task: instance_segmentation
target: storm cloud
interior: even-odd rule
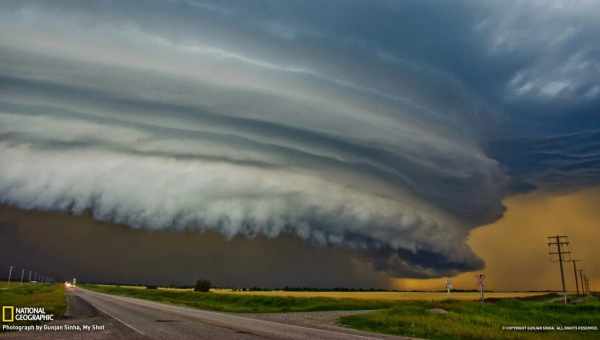
[[[557,163],[541,160],[530,165],[528,148],[549,139],[581,133],[589,135],[588,148],[574,159],[562,156],[560,166],[574,166],[588,175],[583,183],[568,171],[550,181],[563,186],[587,184],[598,180],[598,109],[600,102],[600,60],[594,37],[600,33],[600,3],[584,0],[571,7],[567,1],[450,1],[326,1],[170,1],[52,1],[4,1],[0,20],[0,202],[21,208],[82,214],[88,212],[96,219],[142,229],[216,232],[227,238],[273,238],[292,234],[313,245],[351,250],[378,270],[399,277],[433,277],[482,268],[483,262],[464,244],[470,230],[502,216],[502,200],[515,179],[537,185],[551,180],[539,174]],[[578,138],[550,145],[552,150],[569,152]]]

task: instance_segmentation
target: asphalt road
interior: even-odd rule
[[[317,339],[345,340],[386,339],[406,339],[401,337],[382,336],[340,328],[334,330],[295,325],[259,319],[232,314],[201,310],[126,297],[104,294],[78,288],[73,288],[70,293],[86,301],[101,312],[126,326],[140,338],[155,339],[175,339],[179,340],[192,339]]]

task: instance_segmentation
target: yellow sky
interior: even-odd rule
[[[486,267],[482,272],[487,276],[486,283],[487,288],[497,290],[560,289],[560,271],[558,263],[552,263],[549,256],[546,236],[558,234],[569,236],[571,250],[576,258],[584,261],[577,265],[585,270],[592,283],[592,290],[600,290],[600,186],[571,193],[559,194],[541,191],[509,197],[504,202],[507,208],[505,215],[495,223],[478,228],[472,232],[468,242],[476,253],[486,261]],[[411,279],[399,279],[394,283],[398,289],[443,289],[446,279],[415,280]],[[476,272],[460,274],[451,280],[456,288],[470,289],[476,287]],[[565,264],[567,290],[575,290],[573,268],[571,264]]]

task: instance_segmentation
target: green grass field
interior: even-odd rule
[[[182,305],[197,308],[217,311],[247,313],[292,312],[338,310],[359,310],[389,308],[395,303],[388,301],[328,298],[320,297],[303,297],[265,296],[207,293],[196,292],[189,290],[150,289],[118,286],[100,285],[83,285],[84,288],[100,292],[145,299],[160,302]]]
[[[596,298],[590,298],[578,304],[565,305],[547,298],[539,299],[520,300],[512,299],[500,300],[482,305],[478,302],[449,300],[436,302],[416,301],[399,303],[392,308],[365,314],[340,318],[340,324],[362,330],[431,339],[573,339],[600,339],[600,331],[569,331],[540,333],[502,330],[502,326],[600,326],[600,301]],[[433,308],[443,308],[449,314],[434,314],[428,311]]]
[[[84,285],[85,288],[100,292],[139,298],[160,302],[218,311],[243,313],[290,312],[380,309],[370,313],[344,317],[339,320],[340,324],[346,326],[367,331],[433,339],[585,339],[600,338],[600,331],[557,331],[540,333],[502,330],[502,326],[600,326],[600,300],[596,297],[585,298],[576,304],[563,305],[554,295],[491,300],[483,305],[475,301],[447,300],[441,301],[433,299],[427,300],[423,297],[419,301],[393,300],[378,300],[320,297],[300,297],[288,296],[216,293],[201,293],[186,289],[147,289],[142,287],[99,285]],[[433,314],[427,310],[440,308],[449,312],[446,314]]]
[[[46,312],[55,315],[55,318],[61,317],[64,313],[66,309],[66,304],[63,284],[33,284],[25,283],[26,284],[15,283],[7,284],[3,281],[0,285],[0,306],[33,307],[44,307]]]

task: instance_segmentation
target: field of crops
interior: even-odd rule
[[[453,292],[449,294],[445,292],[348,292],[326,291],[234,291],[230,289],[213,289],[212,292],[223,294],[254,295],[259,296],[306,297],[341,298],[368,300],[413,301],[437,301],[450,299],[457,300],[477,300],[481,297],[478,292]],[[485,294],[486,298],[491,298],[495,299],[502,298],[521,298],[547,294],[538,292],[491,292]]]
[[[191,289],[172,289],[168,288],[150,289],[128,286],[92,285],[81,285],[81,286],[98,292],[119,295],[187,306],[202,309],[226,312],[253,313],[300,312],[336,310],[360,310],[390,308],[394,301],[357,299],[345,298],[315,297],[267,296],[260,296],[249,294],[225,294],[212,292],[195,292]]]

